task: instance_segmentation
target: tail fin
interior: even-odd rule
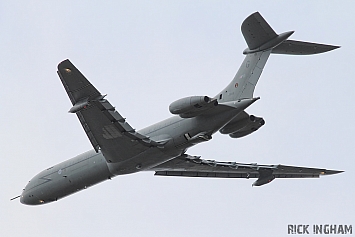
[[[236,75],[230,84],[225,89],[215,96],[220,102],[224,102],[253,97],[254,90],[257,83],[268,58],[271,53],[280,54],[302,55],[323,53],[340,47],[338,46],[326,45],[290,40],[286,40],[295,32],[293,31],[286,32],[278,35],[257,11],[245,19],[241,26],[241,30],[248,46],[243,52],[246,56]]]

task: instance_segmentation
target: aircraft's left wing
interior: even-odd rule
[[[233,178],[258,178],[253,184],[253,186],[260,186],[268,183],[277,178],[318,178],[322,175],[329,175],[344,172],[342,171],[328,170],[324,169],[292,166],[278,165],[259,165],[255,163],[247,164],[232,162],[220,162],[212,160],[204,160],[197,156],[191,156],[185,154],[181,156],[155,167],[150,169],[150,171],[155,171],[155,175],[162,176],[172,176],[195,177]]]
[[[100,148],[107,162],[116,162],[123,161],[139,154],[147,150],[151,147],[156,147],[162,144],[153,141],[144,135],[137,133],[115,109],[109,102],[84,76],[69,60],[65,60],[58,65],[58,74],[69,97],[73,105],[69,112],[76,113],[88,137],[97,153]]]

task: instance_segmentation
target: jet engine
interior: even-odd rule
[[[169,107],[169,111],[173,114],[178,115],[183,118],[189,118],[194,117],[199,115],[203,112],[213,107],[218,105],[217,99],[214,99],[207,96],[189,96],[191,97],[186,97],[178,100],[171,103]]]
[[[263,118],[254,116],[255,115],[247,115],[247,113],[245,113],[241,116],[239,116],[234,119],[222,128],[221,127],[220,132],[223,134],[229,134],[230,137],[235,138],[240,138],[250,134],[258,129],[265,124],[265,122]]]

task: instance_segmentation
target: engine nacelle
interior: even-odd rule
[[[192,96],[190,97],[186,97],[178,100],[170,104],[169,109],[169,110],[172,114],[179,115],[183,118],[187,118],[194,117],[200,114],[204,111],[214,106],[217,106],[218,104],[217,100],[211,98],[207,96]]]

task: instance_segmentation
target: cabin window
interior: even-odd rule
[[[220,101],[222,98],[222,94],[220,94],[219,99]]]

